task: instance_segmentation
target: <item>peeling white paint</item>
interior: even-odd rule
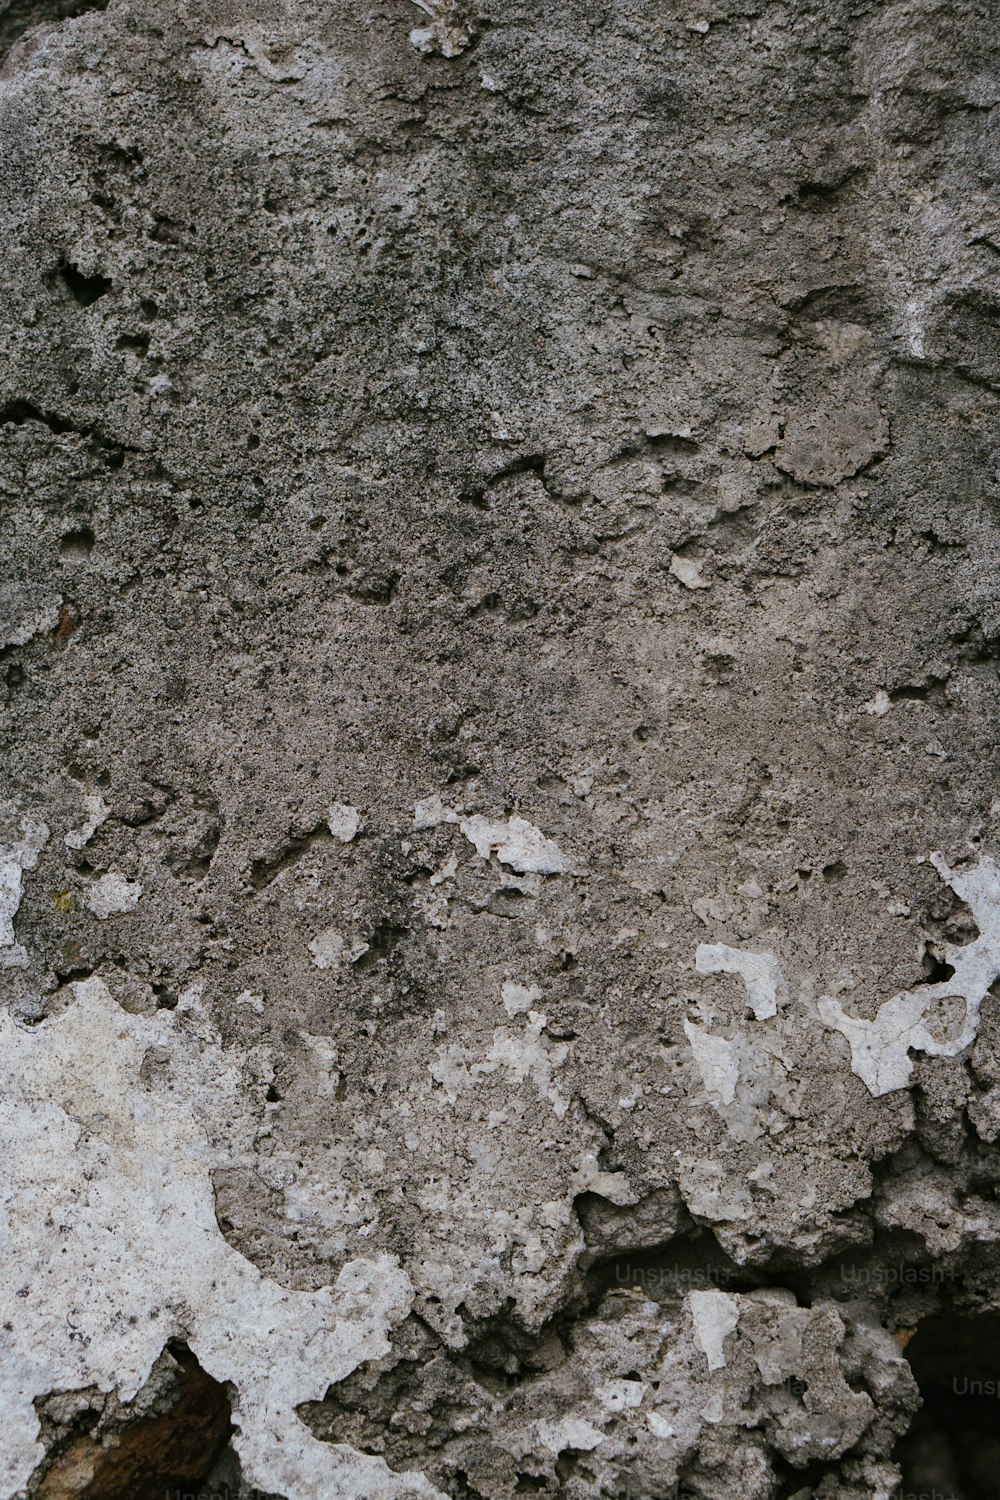
[[[647,1383],[628,1379],[618,1379],[596,1388],[595,1394],[603,1406],[613,1413],[639,1408],[649,1387]]]
[[[117,872],[109,872],[94,883],[87,896],[87,904],[91,911],[101,920],[105,920],[112,915],[127,912],[135,909],[143,893],[143,887],[140,883],[131,881]]]
[[[825,996],[817,1006],[823,1023],[845,1035],[851,1047],[851,1068],[875,1097],[908,1087],[912,1072],[910,1049],[934,1056],[953,1057],[968,1048],[976,1038],[981,1004],[1000,971],[1000,871],[992,858],[984,856],[968,870],[952,871],[938,852],[930,860],[941,877],[970,908],[980,934],[971,944],[945,948],[944,959],[956,971],[950,979],[896,995],[881,1005],[873,1021],[847,1015],[839,1001]],[[962,1001],[963,1017],[953,1037],[941,1039],[929,1030],[928,1013],[935,1005],[952,997]]]
[[[86,795],[83,800],[85,813],[84,822],[80,828],[66,834],[64,840],[66,847],[75,850],[83,849],[97,830],[107,819],[110,814],[110,808],[99,795]]]
[[[528,1016],[528,1024],[519,1036],[512,1035],[503,1029],[496,1032],[485,1066],[491,1071],[499,1065],[506,1069],[511,1082],[517,1084],[529,1076],[541,1097],[549,1101],[557,1118],[563,1118],[570,1102],[560,1094],[553,1082],[553,1071],[562,1065],[570,1050],[568,1043],[553,1044],[543,1034],[548,1018],[543,1014],[531,1011]]]
[[[535,1003],[542,998],[542,991],[535,986],[527,987],[509,980],[504,982],[501,988],[501,1000],[508,1015],[512,1018],[519,1014],[530,1010]]]
[[[604,1435],[588,1420],[577,1417],[568,1416],[558,1422],[540,1422],[536,1424],[536,1432],[540,1445],[556,1455],[568,1449],[583,1451],[592,1451],[605,1440]]]
[[[728,1293],[713,1291],[692,1291],[687,1295],[692,1318],[695,1343],[707,1359],[709,1372],[726,1367],[725,1343],[730,1334],[734,1332],[738,1324],[740,1315],[740,1305],[737,1297]]]
[[[676,1432],[670,1421],[658,1412],[652,1411],[646,1414],[647,1425],[653,1436],[661,1440],[666,1440],[676,1437]]]
[[[700,974],[726,973],[741,977],[745,987],[748,1005],[759,1021],[776,1015],[778,1000],[786,991],[780,963],[774,954],[744,950],[720,943],[715,945],[702,944],[697,948],[695,966]]]
[[[341,933],[336,928],[330,927],[315,936],[308,945],[313,964],[320,969],[326,969],[338,966],[343,959],[346,948],[346,943]]]
[[[863,706],[863,711],[870,716],[883,717],[888,713],[892,705],[888,693],[883,689],[879,689],[872,700]]]
[[[454,879],[457,873],[458,865],[457,855],[452,854],[448,860],[440,868],[430,875],[429,884],[434,887]]]
[[[554,840],[549,839],[534,825],[522,818],[516,816],[506,821],[494,821],[481,814],[460,821],[461,832],[472,842],[481,858],[488,859],[493,852],[500,863],[507,864],[520,873],[553,874],[572,873],[573,865]]]
[[[319,1074],[316,1094],[320,1097],[334,1097],[340,1080],[338,1068],[339,1057],[337,1049],[327,1037],[302,1031],[300,1035],[314,1056]]]
[[[432,828],[444,823],[455,823],[459,821],[459,815],[451,809],[445,806],[439,794],[434,794],[417,802],[414,806],[414,825],[417,830]]]
[[[454,1103],[463,1089],[475,1086],[482,1078],[492,1075],[500,1068],[505,1069],[510,1083],[516,1085],[530,1077],[540,1096],[549,1102],[558,1118],[564,1118],[570,1102],[560,1094],[553,1081],[553,1071],[563,1064],[570,1050],[568,1043],[553,1044],[543,1033],[548,1020],[544,1014],[530,1011],[523,1032],[515,1035],[503,1027],[494,1031],[492,1045],[485,1057],[477,1060],[469,1049],[459,1044],[439,1048],[428,1069],[432,1077],[443,1086],[450,1103]]]
[[[723,1421],[725,1408],[722,1394],[718,1392],[709,1398],[699,1410],[699,1414],[706,1423],[718,1424]]]
[[[416,28],[410,32],[409,41],[416,49],[424,53],[439,52],[446,58],[454,58],[461,54],[471,42],[471,31],[460,19],[456,0],[412,0],[432,20],[429,27]]]
[[[27,967],[28,955],[24,947],[15,942],[14,920],[23,898],[23,871],[35,869],[40,854],[48,842],[49,830],[46,825],[28,818],[17,820],[23,837],[11,843],[0,845],[0,969]]]
[[[739,1076],[739,1069],[733,1043],[723,1038],[714,1036],[704,1029],[691,1022],[685,1021],[684,1026],[706,1092],[717,1096],[722,1105],[729,1105],[734,1101]]]
[[[361,816],[357,808],[350,805],[338,802],[330,805],[327,810],[326,821],[331,834],[342,843],[349,843],[355,838],[362,826]]]
[[[507,820],[493,820],[479,813],[465,818],[445,804],[437,793],[417,802],[414,807],[414,825],[418,830],[436,827],[444,823],[458,823],[463,834],[474,846],[481,859],[488,860],[494,853],[499,862],[527,877],[575,872],[572,862],[563,852],[556,841],[545,836],[535,825],[517,815]],[[538,894],[538,887],[529,885],[528,894]]]
[[[249,1483],[265,1491],[291,1496],[362,1494],[378,1500],[441,1496],[420,1474],[396,1474],[380,1459],[315,1439],[295,1413],[299,1403],[321,1399],[330,1384],[389,1351],[387,1333],[409,1313],[414,1289],[391,1256],[349,1261],[332,1287],[315,1292],[290,1291],[266,1278],[226,1242],[216,1223],[211,1173],[218,1167],[257,1164],[252,1148],[256,1120],[248,1114],[248,1072],[260,1082],[260,1060],[225,1051],[199,1008],[147,1017],[126,1013],[97,979],[73,985],[74,1000],[64,1012],[29,1029],[0,1012],[0,1240],[6,1272],[0,1283],[0,1500],[14,1500],[43,1455],[33,1400],[49,1392],[94,1386],[132,1400],[169,1338],[183,1337],[209,1375],[233,1385],[234,1442]],[[170,1076],[142,1069],[151,1049]]]
[[[583,1155],[580,1165],[574,1172],[571,1179],[571,1193],[574,1198],[585,1192],[595,1193],[617,1206],[630,1206],[638,1202],[640,1196],[630,1182],[625,1172],[602,1172],[595,1153],[589,1152]]]
[[[682,557],[673,553],[669,567],[670,574],[674,577],[685,587],[692,590],[696,590],[708,588],[709,584],[701,575],[700,564],[694,560]]]

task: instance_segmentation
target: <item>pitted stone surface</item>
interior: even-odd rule
[[[0,13],[0,514],[0,1034],[4,1038],[0,1243],[14,1274],[0,1332],[3,1496],[36,1493],[94,1401],[107,1438],[150,1402],[173,1340],[231,1393],[234,1437],[206,1482],[254,1498],[415,1494],[772,1500],[798,1476],[817,1500],[884,1500],[902,1484],[896,1444],[917,1403],[902,1344],[925,1317],[988,1313],[1000,1300],[1000,1032],[995,990],[1000,444],[996,27],[984,3],[498,6],[489,0],[14,2]],[[885,1293],[899,1263],[942,1274]]]

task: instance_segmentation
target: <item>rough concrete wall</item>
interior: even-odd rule
[[[272,0],[10,0],[0,11],[0,548],[0,1255],[0,1496],[130,1498],[179,1487],[252,1496],[883,1500],[908,1484],[960,1499],[995,1494],[996,1442],[958,1382],[1000,1375],[992,1310],[1000,1308],[1000,874],[995,742],[1000,648],[1000,324],[996,10],[975,0],[506,3]]]

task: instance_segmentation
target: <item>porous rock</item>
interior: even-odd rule
[[[884,1499],[900,1487],[989,1494],[989,1422],[956,1399],[1000,1294],[997,773],[1000,388],[995,19],[979,0],[518,6],[488,1],[11,0],[0,12],[0,514],[0,1250],[0,1497],[142,1494],[167,1481],[236,1496],[771,1500],[779,1495]]]

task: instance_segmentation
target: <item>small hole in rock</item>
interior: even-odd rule
[[[132,351],[144,357],[148,352],[150,341],[149,336],[144,334],[127,334],[119,337],[116,342],[116,349],[120,351]]]
[[[66,533],[62,538],[59,545],[59,556],[61,561],[86,561],[89,557],[95,541],[94,533],[90,528],[85,526]]]
[[[60,267],[59,274],[74,300],[80,307],[86,307],[91,305],[110,290],[112,285],[111,280],[100,275],[89,276],[70,263],[66,263]]]
[[[931,943],[926,942],[921,962],[922,976],[921,984],[933,985],[945,982],[951,979],[955,973],[955,968],[940,958]]]

